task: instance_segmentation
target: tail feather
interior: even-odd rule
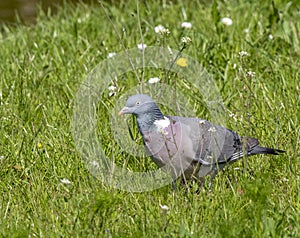
[[[244,142],[245,143],[246,141],[246,145],[247,155],[263,154],[267,154],[280,155],[278,154],[283,153],[286,151],[277,149],[264,147],[259,146],[259,142],[258,139],[249,137],[242,137],[242,139]]]
[[[249,155],[262,154],[268,154],[279,155],[280,153],[284,153],[285,151],[283,150],[271,148],[268,148],[259,146],[255,146],[250,152],[249,150]]]

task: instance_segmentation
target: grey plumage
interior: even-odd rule
[[[276,155],[285,151],[276,149],[261,147],[258,140],[254,138],[241,137],[236,133],[224,127],[212,125],[210,122],[197,118],[190,118],[174,116],[165,116],[160,110],[154,101],[149,96],[142,94],[137,94],[128,98],[125,106],[119,113],[119,115],[126,114],[132,114],[136,116],[139,130],[143,138],[146,151],[156,164],[161,167],[170,172],[174,179],[181,175],[186,179],[196,178],[200,180],[205,176],[209,174],[213,177],[228,164],[236,161],[245,156],[249,156],[257,154],[272,154]]]

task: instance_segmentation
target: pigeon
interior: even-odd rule
[[[244,157],[259,154],[270,154],[277,155],[286,151],[276,149],[263,147],[259,146],[259,142],[257,138],[241,137],[236,132],[221,126],[215,125],[208,121],[198,118],[193,118],[174,116],[167,116],[163,114],[157,105],[150,96],[143,94],[137,94],[129,97],[124,108],[118,113],[119,115],[128,114],[132,114],[136,117],[139,131],[143,139],[144,145],[146,152],[158,166],[169,172],[174,181],[180,177],[185,181],[195,179],[202,182],[205,176],[210,175],[211,180],[227,165],[236,161]]]

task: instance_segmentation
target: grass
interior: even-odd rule
[[[140,1],[138,13],[135,1],[112,2],[104,4],[109,16],[115,27],[115,31],[99,5],[65,4],[54,17],[48,12],[40,12],[35,26],[1,26],[0,63],[1,76],[0,87],[0,159],[0,194],[0,236],[5,237],[208,237],[300,237],[300,211],[299,162],[300,140],[299,37],[300,25],[299,5],[276,0],[273,6],[269,2],[254,1],[247,3],[237,1],[210,3],[198,3],[183,1],[149,3]],[[210,190],[206,185],[197,194],[193,185],[186,194],[186,188],[179,188],[174,191],[168,186],[152,191],[141,193],[126,192],[112,188],[94,177],[87,169],[75,145],[72,130],[73,109],[76,93],[89,72],[107,57],[108,53],[122,51],[121,39],[126,48],[135,48],[141,41],[141,34],[146,45],[165,46],[180,50],[182,46],[181,37],[188,35],[193,42],[182,52],[198,60],[214,78],[224,102],[227,118],[227,126],[244,135],[258,137],[263,145],[286,150],[286,154],[278,156],[257,156],[249,158],[247,165],[242,161],[230,166],[217,176]],[[111,97],[105,96],[98,108],[98,131],[101,136],[103,148],[109,157],[113,157],[118,165],[133,171],[143,171],[156,168],[149,158],[139,158],[126,154],[112,138],[107,108],[111,111],[120,96],[137,83],[134,72],[123,75],[126,80],[117,79],[117,95]],[[187,98],[200,118],[210,117],[200,98],[182,84],[178,75],[172,73],[167,79],[165,70],[153,70],[137,71],[139,76],[144,75],[144,83],[155,74],[159,75],[165,83],[176,84],[177,90],[187,93]],[[153,30],[159,23],[170,29],[170,37],[158,35]],[[233,19],[233,25],[226,27],[219,22],[225,15]],[[184,21],[190,21],[193,25],[191,30],[182,30],[180,24]],[[243,49],[251,55],[241,59],[238,55]],[[257,73],[253,78],[246,77],[249,71]],[[67,178],[72,184],[61,183],[62,178]],[[132,127],[133,135],[139,139],[136,128]],[[159,205],[167,205],[169,210],[163,210]]]

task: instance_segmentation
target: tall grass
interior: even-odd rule
[[[112,2],[103,4],[114,26],[109,22],[100,5],[64,4],[54,17],[45,12],[40,12],[35,26],[1,26],[0,63],[1,78],[0,85],[0,159],[0,190],[2,195],[0,202],[0,235],[6,237],[167,237],[300,237],[299,153],[300,147],[299,29],[299,4],[277,0],[273,5],[268,2],[254,1],[248,3],[237,1],[207,3],[183,1],[139,2],[139,12],[135,1]],[[113,189],[90,174],[76,149],[72,135],[71,123],[75,96],[81,83],[97,64],[107,58],[108,53],[123,51],[121,40],[126,48],[135,48],[141,41],[141,35],[146,45],[165,46],[180,50],[182,36],[189,36],[193,43],[182,52],[196,58],[213,76],[226,107],[228,127],[244,135],[258,137],[263,145],[286,150],[286,154],[278,156],[258,156],[249,158],[246,170],[242,161],[231,166],[217,176],[211,188],[206,185],[196,192],[197,186],[192,186],[188,193],[185,187],[173,191],[170,186],[144,193],[132,193]],[[138,158],[125,154],[112,139],[108,114],[104,107],[99,106],[98,117],[104,150],[120,165],[135,171],[154,169],[154,165],[149,158]],[[112,108],[118,97],[138,81],[132,72],[125,80],[118,80],[116,95],[103,99]],[[208,114],[190,92],[189,97],[199,117],[208,118]],[[161,23],[170,30],[170,36],[162,36],[155,33],[153,28]],[[231,26],[225,26],[219,21],[227,15],[234,21]],[[183,21],[192,22],[192,29],[184,30],[180,26]],[[153,74],[147,70],[143,72],[145,83]],[[242,59],[238,56],[241,51],[249,52],[249,56]],[[255,72],[255,77],[246,77],[249,71]],[[185,90],[181,84],[177,84],[178,90]],[[166,72],[156,72],[164,77]]]

